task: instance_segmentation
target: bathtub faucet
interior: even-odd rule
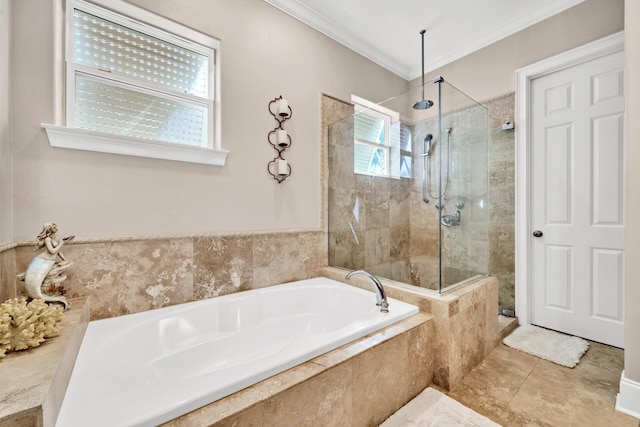
[[[388,306],[389,306],[383,286],[377,277],[363,270],[356,270],[358,271],[353,271],[346,276],[346,279],[349,280],[352,276],[357,275],[364,275],[373,283],[377,301],[376,305],[380,307],[380,311],[384,313],[388,313]]]

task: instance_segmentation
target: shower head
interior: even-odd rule
[[[417,110],[425,110],[433,106],[433,102],[430,100],[424,100],[424,99],[416,102],[413,104],[413,108]]]
[[[424,35],[427,30],[422,30],[420,31],[422,42],[422,96],[421,100],[414,103],[413,108],[417,110],[424,110],[429,108],[433,106],[433,102],[425,99],[424,92],[424,85],[425,87],[424,78]]]
[[[425,156],[429,156],[431,151],[433,142],[432,143],[433,137],[432,133],[428,133],[425,137],[423,143],[424,141],[423,154]]]

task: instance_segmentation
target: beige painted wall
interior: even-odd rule
[[[637,307],[640,296],[640,266],[637,262],[640,258],[640,223],[638,219],[640,212],[640,171],[638,167],[640,163],[640,123],[637,119],[640,115],[640,3],[636,0],[625,0],[625,76],[627,157],[625,246],[625,369],[626,378],[640,383],[640,335],[637,330],[640,323],[640,312]]]
[[[10,85],[9,66],[10,26],[11,0],[0,0],[0,244],[7,243],[13,240],[12,226],[13,222],[12,166],[11,155],[11,138],[10,111],[9,105],[10,101]]]
[[[203,32],[221,39],[222,89],[222,147],[230,151],[226,167],[218,167],[63,149],[50,148],[40,124],[53,122],[55,115],[54,74],[53,7],[59,0],[22,0],[13,3],[14,85],[14,148],[15,240],[34,239],[44,221],[57,221],[62,233],[82,237],[168,235],[233,231],[311,229],[321,227],[320,144],[320,93],[324,92],[348,99],[352,91],[377,101],[405,91],[407,82],[290,17],[260,0],[136,0],[132,2]],[[286,125],[293,139],[292,149],[285,154],[294,169],[291,178],[279,185],[266,173],[266,165],[276,155],[265,139],[275,122],[266,109],[268,102],[280,94],[289,99],[294,115]]]
[[[479,102],[516,91],[516,79],[515,70],[562,52],[595,40],[623,29],[624,22],[624,0],[587,0],[578,5],[489,46],[438,69],[426,72],[427,80],[439,75]],[[410,83],[410,87],[418,86],[421,79],[415,79]]]

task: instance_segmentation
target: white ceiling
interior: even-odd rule
[[[355,0],[264,0],[269,3],[407,80],[421,76],[421,47],[420,30],[425,29],[425,73],[438,68],[577,4],[585,0]]]

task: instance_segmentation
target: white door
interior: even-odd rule
[[[623,52],[617,52],[531,80],[531,168],[530,219],[531,323],[618,347],[623,347],[623,269],[624,257],[623,176],[623,118],[624,108],[623,85]]]

